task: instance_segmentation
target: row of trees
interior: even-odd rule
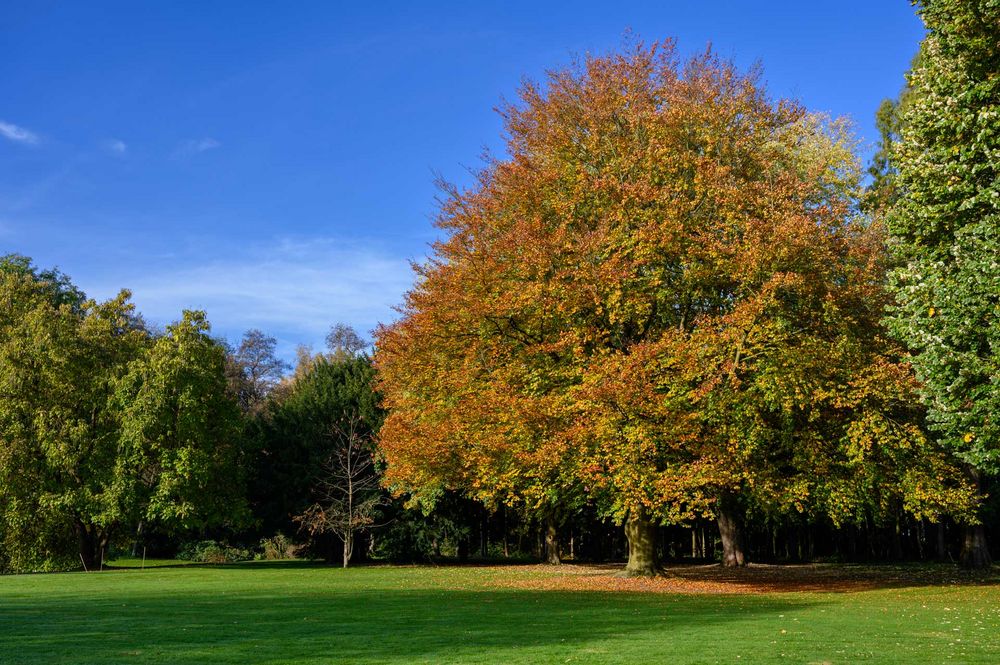
[[[225,350],[208,336],[208,325],[201,313],[189,312],[159,335],[151,334],[137,315],[126,291],[103,304],[87,299],[58,271],[37,271],[26,258],[14,255],[0,258],[0,436],[3,443],[0,466],[0,567],[18,570],[60,568],[77,563],[91,569],[100,562],[101,554],[120,532],[152,521],[165,530],[187,530],[240,519],[245,507],[240,479],[239,413],[225,390]]]
[[[374,385],[374,370],[359,336],[345,325],[333,326],[323,352],[301,349],[294,369],[276,357],[276,340],[258,330],[249,330],[235,347],[213,336],[203,312],[185,312],[180,320],[159,331],[142,321],[125,291],[106,303],[90,300],[60,271],[38,269],[26,256],[0,256],[0,572],[100,568],[105,558],[147,548],[160,557],[209,550],[213,556],[246,556],[248,547],[264,539],[283,555],[295,550],[343,563],[375,555],[392,560],[424,560],[428,557],[467,555],[471,548],[471,525],[479,525],[481,509],[457,497],[442,502],[434,516],[408,510],[382,488],[372,442],[384,416]]]
[[[378,330],[376,364],[389,415],[379,437],[389,486],[430,507],[446,490],[458,490],[491,506],[519,506],[548,523],[551,541],[564,518],[586,506],[625,526],[629,544],[628,574],[655,574],[656,526],[716,519],[726,566],[747,561],[742,529],[747,519],[778,522],[795,514],[832,525],[899,522],[902,513],[935,523],[948,516],[967,527],[962,557],[969,566],[990,563],[981,525],[982,475],[997,470],[1000,285],[996,154],[1000,137],[997,10],[990,1],[929,0],[920,6],[929,29],[904,103],[883,109],[880,124],[887,134],[871,191],[865,193],[846,125],[766,95],[756,72],[742,73],[709,52],[681,64],[669,42],[582,61],[520,91],[520,103],[503,108],[508,155],[490,160],[467,191],[448,186],[437,224],[446,234],[418,275],[398,322]]]
[[[6,301],[13,305],[3,331],[4,482],[0,496],[3,569],[20,571],[99,566],[103,555],[150,546],[150,553],[165,556],[204,546],[206,538],[223,542],[209,551],[244,556],[248,545],[282,532],[307,553],[344,564],[372,556],[395,561],[421,561],[441,557],[543,557],[554,564],[567,556],[577,560],[613,560],[623,556],[628,545],[584,487],[577,504],[543,512],[524,502],[484,502],[445,486],[413,510],[379,486],[386,483],[371,443],[385,415],[374,388],[375,372],[356,334],[344,327],[334,327],[324,353],[302,351],[293,372],[275,356],[275,339],[252,329],[235,348],[211,337],[203,316],[193,312],[163,331],[150,330],[122,296],[104,304],[89,303],[60,272],[36,270],[24,257],[7,256],[0,265]],[[792,560],[831,555],[867,560],[905,556],[947,556],[949,538],[930,544],[922,520],[900,520],[899,513],[886,513],[895,530],[866,525],[832,531],[810,513],[781,518],[749,515],[744,552],[768,560]],[[716,536],[703,515],[659,532],[651,545],[669,558],[711,559],[717,555]],[[289,538],[273,541],[287,555]]]
[[[357,334],[342,325],[332,328],[327,353],[301,352],[294,374],[285,377],[288,366],[275,356],[275,339],[251,329],[235,349],[213,336],[203,312],[188,312],[164,330],[152,330],[136,312],[127,290],[105,303],[91,301],[59,271],[37,269],[26,256],[8,255],[0,260],[0,570],[25,571],[99,567],[106,554],[143,541],[170,555],[186,540],[208,538],[248,541],[280,533],[307,532],[320,538],[327,532],[345,536],[349,557],[351,534],[373,522],[376,508],[388,499],[378,486],[370,443],[382,417],[373,388],[373,370]],[[336,464],[350,450],[349,504],[340,503]]]

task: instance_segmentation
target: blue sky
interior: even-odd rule
[[[701,50],[708,44],[745,67],[759,60],[773,95],[797,98],[810,108],[853,117],[863,144],[877,140],[872,116],[882,98],[896,94],[924,30],[906,0],[798,1],[519,2],[365,3],[164,2],[72,3],[37,1],[7,4],[0,30],[0,249],[28,254],[41,266],[60,266],[91,296],[104,298],[127,286],[148,320],[163,325],[185,308],[206,308],[216,332],[235,340],[247,328],[258,327],[278,337],[282,354],[290,358],[297,344],[320,346],[330,324],[345,321],[364,333],[395,316],[392,309],[412,281],[408,262],[425,256],[434,231],[434,174],[462,183],[484,148],[502,149],[496,103],[513,96],[521,77],[540,78],[546,69],[568,64],[575,54],[613,50],[629,28],[646,41],[675,36],[682,54]]]

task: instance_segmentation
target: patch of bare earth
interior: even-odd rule
[[[886,588],[963,585],[1000,585],[1000,576],[994,571],[967,571],[953,566],[868,566],[833,564],[776,565],[754,564],[741,568],[724,568],[718,565],[669,565],[656,578],[624,578],[616,576],[622,565],[563,564],[558,566],[518,566],[515,570],[523,572],[530,571],[531,575],[501,575],[494,581],[502,587],[542,590],[673,593],[682,594],[738,594],[816,592],[852,592]]]

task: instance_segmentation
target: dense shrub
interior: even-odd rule
[[[379,532],[375,539],[374,556],[397,563],[427,562],[436,558],[461,556],[463,552],[463,545],[467,543],[470,531],[469,527],[442,515],[433,514],[425,516],[418,511],[404,510],[387,528]]]
[[[298,548],[287,536],[279,532],[271,538],[263,538],[259,544],[259,551],[256,557],[265,560],[278,560],[295,559]]]
[[[251,558],[249,550],[235,547],[212,540],[205,540],[186,543],[177,553],[177,559],[205,563],[225,563],[248,560]]]

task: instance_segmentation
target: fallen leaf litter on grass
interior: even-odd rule
[[[656,578],[625,578],[616,576],[621,566],[568,564],[553,566],[541,564],[530,566],[506,566],[495,569],[488,582],[489,586],[537,590],[585,591],[685,594],[738,594],[812,592],[828,592],[843,593],[880,589],[918,586],[989,585],[1000,583],[999,577],[950,568],[922,568],[855,566],[824,564],[778,565],[752,564],[740,569],[729,569],[714,565],[683,565],[666,567]]]

